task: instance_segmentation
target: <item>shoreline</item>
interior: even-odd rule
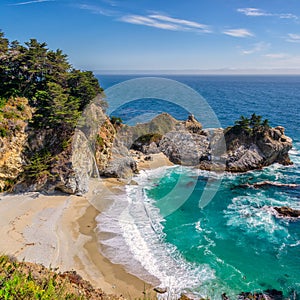
[[[0,194],[0,234],[7,238],[0,240],[0,253],[14,256],[20,261],[24,260],[30,262],[42,264],[46,267],[57,268],[61,272],[74,270],[86,280],[90,281],[95,288],[100,288],[106,293],[124,297],[130,299],[134,298],[155,297],[156,293],[153,290],[153,286],[135,276],[128,273],[122,265],[114,264],[100,253],[96,229],[96,218],[107,206],[112,195],[125,192],[121,187],[125,185],[120,180],[110,178],[97,181],[96,190],[94,179],[90,183],[90,191],[84,196],[67,195],[59,193],[48,195],[36,192],[23,194]],[[161,166],[172,165],[167,159],[160,154],[153,154],[151,161],[138,161],[139,170],[154,169]],[[93,198],[100,194],[103,200],[99,205],[93,205]]]

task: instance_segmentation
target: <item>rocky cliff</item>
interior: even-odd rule
[[[105,170],[112,154],[112,147],[115,134],[115,130],[108,118],[103,112],[99,103],[95,102],[87,107],[83,115],[79,121],[76,129],[71,131],[62,131],[57,129],[29,130],[26,146],[22,151],[25,158],[25,170],[19,174],[14,190],[18,192],[23,191],[45,191],[50,192],[55,190],[59,190],[66,193],[82,195],[88,191],[88,186],[89,178],[99,176],[99,172]]]
[[[276,163],[287,165],[292,164],[289,157],[288,153],[292,146],[292,139],[288,137],[284,134],[284,128],[279,126],[274,128],[259,126],[252,130],[238,130],[235,128],[203,130],[201,124],[191,115],[186,122],[175,122],[173,128],[167,133],[158,135],[157,132],[139,137],[133,144],[133,149],[138,150],[146,154],[162,152],[174,163],[189,166],[196,166],[202,169],[209,170],[224,170],[232,172],[243,172],[264,167]]]
[[[4,107],[2,107],[0,117],[0,191],[2,191],[11,188],[15,180],[24,170],[24,162],[25,158],[23,154],[23,151],[27,142],[28,135],[26,131],[27,123],[32,117],[32,110],[29,106],[26,98],[10,98]]]
[[[0,156],[0,188],[5,189],[11,184],[15,191],[45,191],[49,192],[57,190],[72,194],[82,194],[87,192],[89,178],[97,176],[116,177],[129,181],[133,174],[138,172],[136,160],[132,155],[130,150],[134,149],[148,155],[162,152],[173,163],[189,166],[193,166],[207,170],[215,170],[237,172],[243,172],[264,167],[274,163],[291,164],[288,153],[292,146],[292,140],[284,134],[284,127],[271,128],[267,127],[252,131],[225,129],[216,129],[204,130],[199,122],[192,115],[185,121],[179,121],[167,114],[161,114],[148,123],[131,126],[113,124],[103,112],[99,103],[95,102],[88,106],[79,122],[75,131],[69,132],[47,128],[40,130],[25,129],[32,113],[29,107],[22,112],[23,119],[18,119],[18,129],[10,136],[0,138],[2,145]]]
[[[256,132],[252,134],[245,132],[236,133],[229,130],[225,132],[225,138],[227,147],[227,151],[225,155],[226,163],[226,170],[234,172],[244,172],[249,170],[258,169],[276,163],[287,165],[292,164],[288,154],[289,151],[292,147],[292,139],[288,137],[284,134],[284,128],[279,126],[274,128],[268,128]]]

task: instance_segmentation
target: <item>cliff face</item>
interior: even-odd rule
[[[32,111],[28,104],[27,98],[11,98],[1,110],[0,119],[0,191],[2,191],[12,187],[14,181],[24,170],[24,158],[23,152],[27,142],[28,135],[26,131],[27,121],[31,119],[32,115]]]
[[[0,190],[4,190],[10,187],[12,183],[18,176],[23,170],[23,158],[22,154],[25,144],[27,140],[27,136],[25,132],[25,125],[20,132],[16,133],[14,137],[6,138],[0,138],[0,148],[1,146],[0,155]]]
[[[155,132],[157,137],[160,137],[174,128],[179,122],[169,115],[167,114],[162,114],[147,123],[139,124],[133,127],[125,125],[118,126],[114,137],[113,142],[109,141],[109,147],[111,154],[110,158],[106,167],[100,171],[101,174],[108,177],[115,177],[130,180],[133,174],[138,173],[137,165],[129,150],[132,148],[135,149],[138,147],[140,137],[146,136]],[[140,143],[144,148],[145,152],[150,153],[161,152],[157,149],[157,145],[153,142],[151,146],[143,141]]]
[[[114,140],[115,130],[107,117],[97,103],[92,103],[85,111],[75,130],[70,132],[52,129],[36,130],[32,130],[29,134],[26,150],[24,151],[27,165],[27,170],[23,172],[14,188],[16,192],[27,191],[45,191],[50,192],[55,190],[59,190],[66,193],[82,195],[88,191],[88,184],[89,178],[98,176],[100,171],[106,168],[112,152],[112,141]],[[44,149],[51,149],[51,154],[49,151]]]
[[[292,164],[287,153],[292,147],[292,140],[284,134],[284,127],[268,128],[252,133],[242,131],[238,133],[232,130],[215,129],[211,130],[203,130],[201,125],[192,115],[185,121],[178,121],[167,114],[161,114],[146,124],[138,124],[134,127],[112,124],[97,103],[92,103],[85,111],[75,131],[70,132],[48,128],[41,130],[26,129],[27,123],[31,116],[31,110],[28,105],[25,98],[21,116],[12,121],[2,121],[2,127],[6,128],[10,123],[11,134],[0,138],[1,147],[0,156],[0,188],[3,190],[14,184],[13,189],[20,192],[29,191],[45,191],[49,192],[57,190],[72,194],[82,194],[88,191],[88,182],[90,177],[105,176],[130,180],[133,174],[138,172],[136,162],[129,149],[137,150],[147,155],[162,152],[175,164],[194,166],[207,170],[224,170],[234,172],[243,172],[264,167],[273,163]],[[15,104],[9,103],[9,111],[18,109]]]
[[[225,133],[225,137],[228,150],[225,155],[226,163],[226,170],[234,172],[242,172],[254,169],[258,169],[275,163],[279,163],[285,165],[293,164],[292,163],[287,152],[292,148],[292,139],[288,137],[284,134],[284,127],[277,127],[275,128],[269,128],[255,135],[251,136],[243,132],[238,134],[230,132]]]

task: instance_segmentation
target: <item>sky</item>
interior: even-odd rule
[[[269,72],[295,72],[300,74],[300,0],[294,0],[128,0],[82,0],[78,1],[64,0],[0,0],[0,28],[10,40],[18,40],[22,43],[34,38],[47,43],[50,49],[62,49],[69,57],[70,62],[74,67],[86,70],[96,70],[100,72],[111,71],[159,71],[166,70],[192,73],[201,70],[205,72],[233,72],[240,71],[260,73]]]

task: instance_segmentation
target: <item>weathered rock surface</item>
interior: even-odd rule
[[[275,128],[270,128],[253,136],[243,132],[236,134],[229,131],[225,133],[225,138],[227,147],[227,151],[224,155],[226,162],[226,170],[234,172],[243,172],[264,167],[276,163],[287,165],[292,164],[289,157],[288,153],[292,146],[292,139],[284,135],[284,127],[277,127]]]
[[[146,154],[163,153],[172,163],[190,166],[194,166],[206,170],[240,172],[261,168],[273,163],[292,164],[287,153],[292,147],[292,140],[284,134],[284,127],[271,128],[251,134],[244,132],[237,133],[230,130],[217,129],[203,130],[202,126],[192,115],[185,121],[179,121],[167,114],[162,114],[156,117],[150,122],[132,127],[124,125],[113,125],[97,103],[92,103],[86,110],[75,132],[59,132],[53,129],[25,132],[26,122],[22,123],[21,129],[10,138],[1,138],[0,163],[0,188],[5,187],[5,182],[19,178],[18,183],[14,186],[15,191],[47,191],[60,190],[67,193],[80,194],[87,192],[88,186],[88,179],[92,176],[103,176],[130,179],[132,175],[138,172],[136,161],[130,152],[131,148]],[[52,149],[52,156],[49,160],[45,169],[36,174],[20,176],[24,171],[24,165],[29,164],[34,154],[39,153],[44,149]]]
[[[17,98],[15,99],[10,99],[7,104],[1,111],[17,116],[13,119],[5,119],[0,122],[0,126],[2,130],[7,130],[7,135],[0,137],[0,191],[10,188],[14,181],[24,170],[24,162],[25,158],[23,152],[27,142],[28,135],[26,131],[27,121],[31,119],[32,115],[32,111],[28,104],[27,98]],[[18,110],[22,105],[22,111]]]
[[[207,130],[203,130],[201,125],[191,114],[187,121],[172,121],[172,130],[165,133],[159,132],[163,136],[154,141],[149,138],[149,134],[140,136],[133,145],[132,148],[147,154],[162,152],[168,157],[170,161],[176,164],[191,166],[196,166],[202,169],[220,171],[224,170],[232,172],[245,172],[250,170],[259,169],[274,163],[279,163],[285,165],[291,164],[288,152],[292,147],[292,140],[284,134],[284,128],[279,126],[275,128],[264,128],[251,133],[244,131],[237,133],[232,130],[215,129]],[[156,124],[159,124],[160,116],[156,117]],[[164,120],[168,119],[168,115],[164,114]],[[159,133],[155,132],[151,132],[152,136]]]
[[[282,291],[279,291],[274,289],[270,289],[268,290],[267,290],[262,293],[261,292],[257,293],[244,292],[240,294],[239,293],[238,300],[282,300],[284,299]]]
[[[48,165],[43,172],[41,172],[35,176],[31,176],[25,173],[14,187],[14,191],[18,192],[33,191],[42,191],[51,192],[55,190],[59,190],[66,193],[82,195],[88,191],[88,184],[89,178],[98,175],[98,171],[95,152],[96,152],[95,143],[98,132],[107,118],[102,111],[100,106],[98,106],[93,103],[86,110],[82,118],[80,126],[73,132],[58,132],[57,130],[49,129],[38,131],[35,130],[30,132],[25,153],[27,156],[27,163],[30,167],[30,158],[35,153],[39,153],[44,149],[52,149],[52,156],[49,160]]]
[[[111,155],[105,168],[100,171],[101,175],[109,177],[114,177],[126,179],[130,179],[133,175],[138,172],[137,165],[129,150],[133,147],[138,147],[138,140],[142,137],[155,133],[156,136],[154,144],[151,139],[147,139],[142,143],[140,145],[143,151],[148,154],[153,153],[158,153],[157,148],[157,137],[168,132],[174,128],[179,122],[169,115],[167,114],[161,114],[149,122],[142,124],[137,124],[136,126],[132,127],[124,125],[119,128],[118,129],[111,145]]]
[[[284,206],[282,207],[273,207],[273,209],[278,213],[276,214],[280,217],[287,218],[300,218],[300,210],[293,209],[289,207]]]
[[[178,131],[172,131],[164,135],[162,139],[159,144],[160,151],[164,153],[169,159],[172,163],[179,164],[189,166],[195,166],[199,164],[203,160],[208,160],[210,155],[209,146],[209,141],[207,136],[197,134],[193,134],[188,131],[184,130],[180,130]]]

